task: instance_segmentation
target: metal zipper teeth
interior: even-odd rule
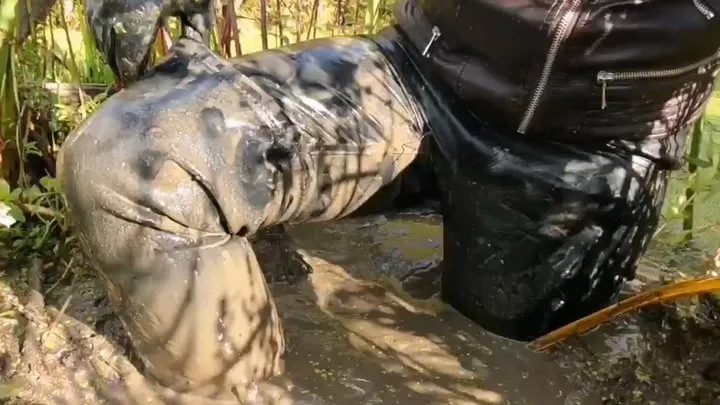
[[[687,65],[675,68],[639,71],[614,72],[606,71],[599,71],[597,74],[597,82],[602,85],[601,98],[601,108],[605,109],[607,105],[606,99],[607,83],[612,81],[623,80],[651,79],[672,77],[688,73],[694,70],[699,70],[703,68],[720,57],[720,49],[715,54],[692,64]]]
[[[704,15],[707,20],[712,20],[715,16],[715,14],[711,8],[701,0],[692,0],[695,7],[698,11]]]
[[[557,28],[547,55],[540,78],[519,126],[517,132],[521,134],[525,133],[539,105],[542,96],[549,82],[555,60],[563,42],[566,39],[568,32],[572,27],[572,23],[582,0],[572,0],[569,10],[565,12]]]

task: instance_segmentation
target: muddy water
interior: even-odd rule
[[[384,216],[345,220],[332,224],[303,225],[292,229],[290,233],[314,270],[309,281],[293,286],[273,285],[273,293],[283,318],[288,346],[287,377],[296,387],[294,391],[307,393],[320,403],[339,404],[526,404],[530,405],[599,404],[599,396],[583,394],[578,383],[569,382],[567,366],[547,355],[533,353],[522,343],[507,340],[485,332],[439,301],[437,297],[437,273],[433,267],[441,258],[441,224],[438,216],[412,214],[389,218]]]
[[[288,376],[301,392],[312,393],[332,404],[499,404],[560,405],[631,404],[662,405],[679,404],[720,405],[720,377],[710,379],[707,369],[720,360],[720,311],[695,301],[650,308],[565,343],[552,354],[533,353],[523,344],[488,334],[439,301],[439,271],[435,268],[442,255],[442,225],[439,215],[419,212],[406,214],[349,219],[330,224],[308,224],[290,229],[294,240],[315,270],[309,281],[298,286],[273,286],[280,312],[284,316],[288,346]],[[636,280],[627,284],[625,295],[648,288],[669,274],[642,263]]]
[[[286,374],[274,381],[259,383],[245,403],[255,405],[484,405],[488,404],[519,405],[720,405],[720,303],[710,306],[697,300],[685,305],[667,305],[644,311],[569,342],[550,355],[534,353],[523,344],[490,335],[442,303],[437,297],[439,272],[435,267],[442,255],[440,217],[416,211],[410,214],[349,219],[327,224],[307,224],[290,229],[294,243],[314,270],[310,277],[294,283],[274,283],[270,286],[284,324],[287,345]],[[124,330],[106,303],[104,289],[88,274],[63,287],[49,288],[45,295],[48,312],[32,323],[46,324],[41,353],[27,360],[20,349],[21,323],[11,318],[0,317],[0,361],[15,366],[0,371],[0,403],[11,397],[10,404],[225,405],[237,405],[237,401],[224,402],[187,397],[158,388],[135,367]],[[627,287],[636,292],[664,275],[662,271],[641,265],[638,280]],[[0,288],[0,312],[7,313],[12,290]]]

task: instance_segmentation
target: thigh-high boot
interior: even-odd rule
[[[102,280],[148,371],[162,384],[179,391],[220,398],[281,371],[284,339],[276,310],[248,238],[264,228],[280,224],[337,219],[354,211],[382,186],[392,181],[414,159],[422,134],[422,120],[402,84],[374,42],[364,38],[337,38],[315,41],[287,49],[264,52],[231,61],[220,60],[199,43],[184,39],[177,43],[170,58],[137,83],[111,97],[66,141],[58,168],[72,220],[86,255]]]

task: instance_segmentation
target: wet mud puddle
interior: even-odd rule
[[[249,399],[246,404],[261,405],[616,405],[720,405],[720,304],[712,308],[704,304],[659,307],[628,318],[566,343],[552,354],[533,353],[526,345],[489,334],[438,300],[439,272],[435,266],[442,258],[442,228],[440,217],[424,211],[397,215],[347,219],[327,224],[307,224],[289,229],[294,245],[313,268],[312,275],[293,284],[281,282],[270,284],[284,327],[287,348],[285,376],[257,386],[258,399]],[[237,401],[204,400],[158,389],[140,373],[123,329],[106,302],[104,290],[90,274],[76,277],[66,287],[48,288],[45,293],[46,310],[22,317],[9,315],[20,299],[10,284],[0,284],[0,342],[0,403],[18,404],[209,405],[238,405]],[[638,279],[628,286],[639,290],[658,277],[657,271],[641,267]],[[40,345],[28,345],[30,326],[41,334]]]
[[[567,366],[547,355],[534,353],[522,343],[508,340],[487,333],[442,303],[438,298],[439,278],[435,266],[442,257],[442,230],[440,218],[434,215],[405,214],[390,217],[382,216],[344,220],[331,224],[310,224],[290,228],[291,237],[314,270],[308,281],[291,286],[279,284],[271,287],[284,324],[288,348],[286,377],[296,386],[292,391],[304,392],[323,404],[457,404],[525,404],[529,405],[600,404],[597,396],[584,394],[579,384],[569,381]]]
[[[289,352],[287,358],[287,376],[300,392],[309,393],[323,404],[482,404],[573,405],[619,404],[669,405],[680,404],[720,405],[720,381],[708,377],[707,366],[719,360],[720,318],[702,320],[698,317],[717,317],[719,313],[683,305],[652,308],[567,342],[552,354],[533,353],[524,343],[503,339],[483,330],[438,300],[439,272],[435,266],[442,258],[442,219],[433,213],[416,213],[348,219],[329,224],[308,224],[292,228],[289,233],[314,270],[308,281],[295,286],[275,285],[273,293],[284,321]],[[626,294],[635,293],[658,281],[657,269],[640,265],[637,280],[628,284]]]

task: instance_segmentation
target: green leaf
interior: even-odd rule
[[[5,179],[0,179],[0,201],[5,201],[10,200],[12,195],[11,194],[10,186]]]
[[[33,250],[38,250],[43,244],[45,240],[45,238],[43,237],[36,237],[33,244]]]
[[[39,181],[40,184],[45,190],[55,192],[60,190],[60,185],[58,179],[48,176],[44,176],[46,177],[42,177]]]
[[[9,0],[0,3],[0,44],[6,40],[6,36],[12,36],[17,20],[16,16],[18,9],[19,0]]]
[[[44,193],[40,189],[38,186],[34,185],[33,186],[24,190],[23,189],[22,195],[25,201],[29,203],[31,203],[38,199],[42,197]]]
[[[26,142],[24,146],[25,148],[25,153],[28,155],[33,155],[41,157],[44,155],[42,153],[35,142]]]

